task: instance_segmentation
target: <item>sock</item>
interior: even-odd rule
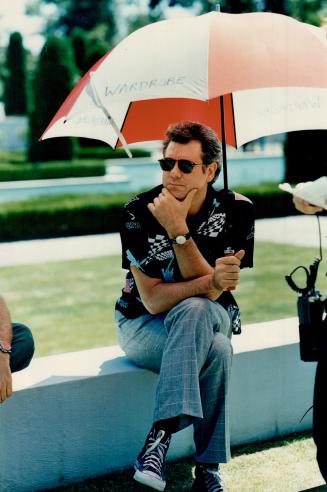
[[[196,466],[199,466],[205,469],[211,469],[218,470],[219,468],[219,464],[217,463],[196,463]]]
[[[156,431],[163,430],[168,434],[172,434],[176,432],[177,432],[178,418],[179,417],[173,417],[175,418],[165,419],[155,422],[153,426]]]

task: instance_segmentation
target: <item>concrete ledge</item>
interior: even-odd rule
[[[233,338],[234,358],[231,382],[231,441],[232,445],[261,440],[309,429],[312,427],[312,411],[308,413],[300,424],[300,421],[307,410],[311,407],[313,398],[313,390],[316,362],[301,362],[299,348],[298,321],[296,317],[286,319],[244,326],[243,335]]]
[[[0,449],[1,492],[19,492],[44,489],[102,474],[132,465],[151,423],[157,375],[133,365],[118,347],[103,348],[35,359],[27,370],[14,375],[14,395],[0,409],[1,434]],[[307,416],[300,425],[299,420],[311,404],[315,364],[301,362],[299,356],[297,328],[297,319],[291,319],[245,326],[243,335],[233,339],[235,357],[231,385],[231,436],[233,445],[276,436],[311,428],[311,415]],[[172,459],[193,453],[192,429],[188,428],[174,437],[168,458]]]

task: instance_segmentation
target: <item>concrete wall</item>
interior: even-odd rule
[[[35,359],[27,370],[14,375],[14,395],[0,409],[1,438],[0,443],[0,464],[1,492],[22,492],[52,487],[106,473],[119,468],[131,466],[143,442],[151,422],[157,376],[132,364],[127,359],[118,347],[103,348]],[[238,444],[311,428],[311,415],[307,416],[300,425],[299,420],[311,403],[315,364],[300,362],[297,341],[297,324],[295,319],[245,326],[243,336],[233,338],[234,362],[231,385],[231,444]],[[191,427],[175,436],[169,454],[169,459],[191,454],[193,450]]]
[[[269,438],[310,429],[312,425],[312,410],[308,413],[300,424],[301,418],[312,404],[314,379],[316,362],[305,363],[300,360],[298,340],[298,323],[297,318],[281,320],[244,326],[243,335],[234,338],[233,342],[235,353],[233,365],[231,384],[231,441],[232,445],[240,444]]]

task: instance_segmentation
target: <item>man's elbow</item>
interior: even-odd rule
[[[157,306],[152,303],[143,303],[145,306],[148,312],[152,315],[156,315],[164,311]]]
[[[146,299],[142,298],[142,302],[145,307],[150,314],[152,315],[156,315],[164,311],[160,305],[158,303],[154,302],[154,299],[150,297]]]

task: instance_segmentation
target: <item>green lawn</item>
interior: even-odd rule
[[[124,274],[120,265],[120,257],[116,256],[100,258],[2,268],[1,283],[1,291],[8,303],[14,320],[26,323],[32,328],[36,340],[37,356],[107,345],[116,344],[116,339],[113,314],[115,300],[119,296],[123,283]],[[255,268],[243,270],[241,283],[235,294],[243,313],[243,324],[288,317],[296,315],[296,294],[290,290],[284,279],[284,275],[289,273],[294,267],[301,264],[308,266],[316,255],[316,249],[263,243],[257,243],[255,254]],[[323,293],[327,293],[326,261],[320,267],[320,278],[317,284]]]
[[[315,459],[315,447],[309,434],[304,433],[282,439],[247,445],[232,449],[232,459],[228,464],[222,465],[222,474],[229,492],[296,492],[310,490],[323,484]],[[125,470],[77,484],[55,489],[59,491],[72,492],[108,491],[113,492],[151,492],[149,488],[139,485],[132,478],[134,470]],[[191,457],[167,464],[167,486],[164,492],[189,492],[193,480],[194,464]],[[320,487],[314,490],[326,491],[326,487]]]

